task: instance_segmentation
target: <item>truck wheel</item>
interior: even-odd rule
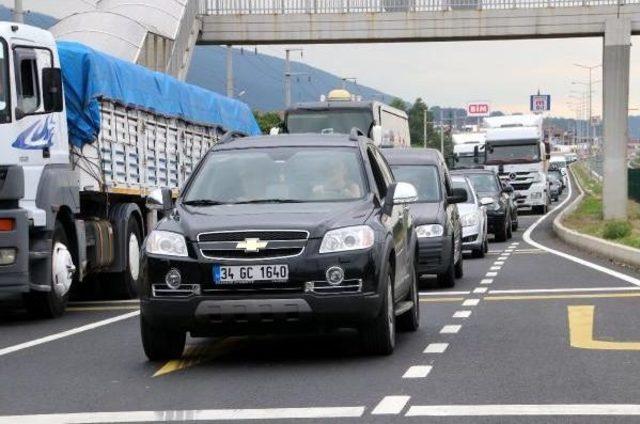
[[[141,233],[140,229],[136,220],[133,216],[129,216],[125,238],[126,257],[125,261],[126,267],[124,271],[120,272],[111,284],[113,290],[113,294],[119,298],[134,298],[138,296],[138,292],[140,272],[140,261]]]
[[[25,306],[31,315],[40,318],[53,318],[58,317],[64,314],[68,300],[69,290],[73,280],[73,276],[76,269],[70,252],[68,248],[69,244],[65,230],[61,222],[57,220],[54,227],[54,232],[52,241],[51,258],[51,275],[50,279],[51,291],[47,292],[41,292],[33,291],[25,295]]]
[[[437,282],[439,287],[444,288],[450,288],[455,286],[455,258],[454,249],[452,246],[452,254],[447,269],[442,273],[437,275]]]
[[[380,355],[388,355],[393,352],[395,345],[395,314],[392,287],[392,279],[389,271],[384,283],[386,287],[383,290],[383,306],[381,312],[371,323],[364,326],[360,329],[360,333],[363,350],[369,354]]]
[[[152,326],[141,315],[140,320],[141,335],[144,352],[150,361],[178,359],[182,356],[185,345],[186,339],[186,332],[182,331],[174,331]]]
[[[406,299],[413,302],[413,307],[408,311],[398,317],[397,324],[398,328],[402,330],[414,332],[418,330],[420,323],[420,310],[418,288],[417,279],[415,271],[414,269],[412,272],[412,282],[410,291]]]
[[[507,230],[507,226],[510,226],[511,224],[508,217],[505,217],[500,230],[499,231],[495,233],[495,237],[496,241],[501,242],[503,242],[507,240],[508,235]]]

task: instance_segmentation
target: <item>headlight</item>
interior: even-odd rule
[[[374,232],[369,226],[364,225],[360,226],[347,227],[329,231],[324,236],[318,253],[327,253],[354,250],[365,249],[370,248],[374,242]]]
[[[443,226],[438,224],[431,224],[427,225],[421,225],[416,227],[416,233],[418,238],[425,238],[442,236],[444,231]]]
[[[494,200],[492,203],[486,206],[488,210],[496,211],[500,209],[500,204],[498,201]]]
[[[149,235],[146,242],[146,250],[148,253],[162,255],[185,257],[189,256],[188,255],[185,239],[183,235],[176,233],[164,231],[154,230]]]
[[[471,214],[462,215],[460,218],[462,226],[468,227],[469,226],[476,226],[478,223],[478,219],[476,214],[475,213],[471,213]]]

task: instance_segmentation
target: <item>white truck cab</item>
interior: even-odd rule
[[[484,154],[486,135],[484,131],[474,130],[476,131],[460,132],[452,134],[453,148],[453,159],[452,164],[453,168],[472,168],[482,166],[484,163]]]
[[[485,118],[486,134],[486,156],[485,167],[496,171],[502,180],[509,183],[514,189],[518,208],[529,208],[538,213],[546,213],[550,202],[547,175],[549,155],[549,150],[544,140],[544,134],[542,126],[543,118],[539,115],[511,115]]]

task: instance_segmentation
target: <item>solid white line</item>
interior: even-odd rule
[[[480,299],[466,299],[462,304],[462,306],[475,306],[479,304]]]
[[[396,415],[400,413],[410,399],[410,396],[386,396],[381,400],[371,413],[371,414],[375,415],[392,414]]]
[[[474,295],[476,293],[486,293],[488,289],[485,287],[478,287],[473,290]]]
[[[92,305],[90,306],[101,305],[109,305],[132,304],[137,304],[141,303],[139,299],[126,299],[124,300],[106,300],[84,301],[77,301],[69,302],[68,305],[73,306],[85,306]]]
[[[480,282],[480,284],[489,284],[493,283],[493,279],[482,279]]]
[[[497,276],[497,272],[488,272],[484,275],[487,277],[495,277]]]
[[[104,326],[120,321],[139,315],[140,311],[136,311],[130,312],[125,314],[99,321],[47,336],[16,345],[15,345],[0,349],[0,356],[2,356],[42,344],[57,340]]]
[[[445,351],[448,347],[448,343],[432,343],[427,346],[423,352],[424,353],[444,353]]]
[[[423,291],[418,293],[421,296],[433,296],[454,295],[463,295],[468,294],[471,292],[469,291],[431,291],[425,292]]]
[[[405,416],[551,416],[555,415],[560,416],[589,416],[600,415],[604,416],[625,415],[640,415],[640,404],[560,404],[538,405],[443,405],[411,406]]]
[[[586,292],[629,291],[639,291],[640,287],[598,287],[594,288],[565,288],[543,289],[520,289],[498,290],[491,290],[490,293],[493,294],[497,294],[542,293],[551,293],[574,292]]]
[[[488,253],[493,254],[499,254],[503,252],[502,250],[491,250],[489,251],[488,252]]]
[[[472,311],[470,310],[459,310],[461,311],[457,311],[453,314],[452,318],[467,318],[471,315]]]
[[[157,422],[192,421],[246,420],[259,419],[293,419],[361,417],[366,409],[363,405],[356,407],[320,407],[298,408],[246,409],[179,410],[155,411],[133,411],[47,414],[29,415],[0,416],[0,424],[12,424],[18,422],[33,424],[51,424],[110,423]]]
[[[531,232],[544,220],[549,217],[549,214],[547,213],[534,222],[523,234],[523,240],[532,246],[543,250],[579,264],[593,269],[640,287],[640,279],[635,278],[614,270],[588,261],[554,249],[549,248],[531,239]],[[568,195],[557,207],[557,209],[562,207],[571,199],[572,193],[572,184],[570,180],[568,186],[569,190]]]
[[[426,365],[420,365],[418,366],[411,366],[405,373],[402,378],[425,378],[430,372],[432,368],[432,366]]]
[[[461,328],[461,325],[445,325],[440,331],[441,334],[454,334],[458,333]]]

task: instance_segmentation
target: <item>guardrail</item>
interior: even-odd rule
[[[200,0],[200,14],[205,15],[255,14],[312,14],[406,12],[438,12],[452,10],[499,10],[553,8],[606,6],[622,6],[628,4],[639,4],[640,0]]]

